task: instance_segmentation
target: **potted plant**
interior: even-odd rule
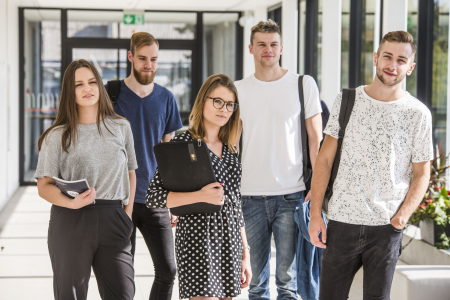
[[[449,241],[450,231],[449,221],[450,213],[450,203],[449,194],[445,187],[446,180],[445,175],[446,170],[450,167],[447,163],[448,156],[446,156],[441,146],[436,150],[437,154],[431,162],[430,171],[430,181],[428,189],[421,203],[412,215],[409,220],[411,224],[420,224],[421,234],[423,240],[435,246],[440,249],[449,249],[450,245],[450,239]]]

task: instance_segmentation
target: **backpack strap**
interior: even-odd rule
[[[346,127],[349,121],[354,104],[355,103],[356,91],[355,89],[343,89],[341,105],[339,119],[339,125],[340,127],[338,141],[338,145],[333,165],[331,174],[329,187],[333,188],[332,187],[336,178],[338,171],[340,162],[343,139],[345,134]]]
[[[113,108],[115,105],[117,100],[120,93],[121,85],[121,81],[119,80],[112,80],[107,82],[108,86],[108,94],[113,105]]]
[[[310,176],[309,168],[308,167],[310,164],[309,160],[308,137],[306,129],[305,110],[305,105],[303,87],[303,75],[300,75],[298,81],[298,90],[301,108],[300,106],[300,116],[301,138],[302,145],[303,167],[303,178],[305,185]]]

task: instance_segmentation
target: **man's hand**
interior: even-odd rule
[[[311,215],[311,217],[309,227],[309,232],[311,243],[315,246],[321,248],[326,248],[326,240],[327,236],[326,227],[324,220],[323,220],[321,215]],[[322,242],[319,238],[319,232],[323,233],[322,234]]]
[[[401,219],[401,218],[396,215],[390,221],[392,226],[396,228],[397,229],[402,230],[406,224],[407,220],[406,221],[402,220]]]
[[[308,202],[311,198],[311,189],[306,196],[304,201],[305,203]]]
[[[170,214],[171,218],[171,224],[172,228],[175,228],[177,224],[178,220],[179,217],[177,216],[173,216],[175,215]]]

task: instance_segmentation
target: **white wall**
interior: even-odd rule
[[[0,42],[0,77],[0,210],[1,210],[19,186],[19,101],[18,42],[19,38],[18,25],[18,8],[16,4],[13,0],[0,0]]]

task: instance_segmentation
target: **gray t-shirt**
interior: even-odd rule
[[[101,121],[101,136],[96,124],[78,124],[78,137],[74,146],[73,140],[67,152],[63,151],[61,144],[62,128],[56,128],[47,135],[41,147],[35,178],[53,177],[54,176],[68,181],[86,179],[91,187],[96,189],[97,199],[112,200],[122,200],[124,205],[128,204],[130,192],[130,187],[128,171],[137,169],[137,165],[131,128],[128,121],[121,119],[112,120],[108,118],[106,122],[108,130]]]
[[[432,130],[432,120],[430,110],[417,99],[408,94],[396,101],[384,102],[369,97],[364,90],[364,85],[356,88],[356,99],[343,140],[339,170],[333,186],[333,194],[329,204],[328,219],[351,224],[376,226],[389,224],[391,219],[403,202],[408,191],[414,163],[426,162],[433,159]],[[339,115],[342,95],[340,93],[335,101],[324,133],[337,139],[339,132]]]

